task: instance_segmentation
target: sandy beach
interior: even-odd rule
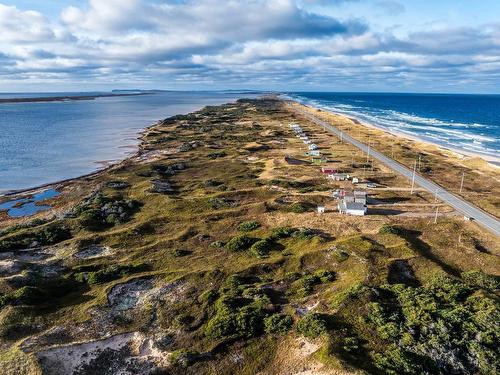
[[[474,152],[457,147],[446,146],[437,142],[433,142],[418,136],[391,129],[387,129],[377,125],[350,115],[348,115],[323,108],[312,106],[297,102],[299,104],[310,108],[317,111],[324,111],[357,123],[357,124],[384,132],[395,136],[417,142],[423,145],[428,145],[435,146],[445,151],[451,152],[460,159],[469,158],[480,158],[487,162],[493,167],[500,168],[500,156],[496,157],[492,155],[476,152]]]

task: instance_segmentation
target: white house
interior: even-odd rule
[[[310,144],[309,146],[309,150],[317,150],[317,148],[318,148],[316,144]]]
[[[325,211],[325,206],[319,206],[321,205],[317,206],[317,211],[319,214],[323,214]]]
[[[358,216],[362,216],[366,215],[367,211],[366,207],[363,203],[359,202],[347,202],[343,200],[339,203],[338,208],[340,213]]]

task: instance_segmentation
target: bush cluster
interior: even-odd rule
[[[264,239],[256,242],[251,246],[250,250],[252,254],[258,257],[263,257],[267,256],[272,248],[273,244],[273,242],[268,239]]]
[[[482,284],[484,279],[491,280],[488,275],[482,276],[476,273],[467,273],[464,278],[469,280],[469,285],[455,278],[444,276],[433,279],[427,286],[415,287],[399,284],[384,286],[379,293],[379,300],[369,305],[368,321],[373,325],[379,337],[389,343],[387,350],[375,356],[375,365],[385,372],[390,374],[413,373],[496,373],[500,365],[498,344],[500,337],[500,309],[496,297],[484,294],[479,296],[476,292],[480,288],[469,286],[476,283]]]
[[[234,237],[227,242],[224,247],[228,250],[234,252],[246,250],[252,246],[257,240],[246,235],[242,235]]]
[[[240,231],[245,232],[249,232],[254,230],[260,227],[260,224],[256,221],[252,221],[245,221],[239,224],[238,229]]]
[[[92,230],[97,230],[120,224],[130,220],[131,216],[139,209],[140,205],[139,201],[130,200],[126,200],[119,198],[111,198],[101,195],[97,195],[76,208],[75,213],[77,216],[81,225],[86,228]]]
[[[17,233],[0,240],[0,252],[16,250],[36,246],[42,246],[53,245],[68,239],[71,238],[71,232],[68,227],[60,223],[54,223],[52,224]]]
[[[140,263],[142,264],[130,265],[112,265],[96,271],[87,271],[79,272],[75,273],[73,277],[76,281],[89,283],[89,285],[105,283],[111,281],[122,278],[123,277],[132,274],[145,271],[148,269],[148,265]]]
[[[264,328],[266,333],[271,334],[283,334],[287,332],[291,329],[293,325],[293,321],[290,315],[275,313],[265,318],[264,323]]]
[[[308,338],[316,338],[328,331],[328,323],[327,318],[325,315],[318,313],[309,313],[297,322],[297,332]]]

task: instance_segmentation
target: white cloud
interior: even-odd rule
[[[46,18],[41,14],[34,11],[22,11],[13,6],[7,6],[0,3],[0,42],[7,43],[33,43],[56,39],[56,34],[49,24]]]
[[[29,82],[137,82],[160,87],[162,82],[173,82],[244,86],[268,84],[274,86],[292,84],[307,86],[324,86],[335,80],[360,84],[379,81],[404,84],[421,80],[440,80],[457,81],[466,75],[470,79],[484,80],[483,74],[499,74],[500,25],[487,25],[483,28],[461,27],[436,29],[414,32],[404,37],[396,37],[391,31],[377,32],[369,29],[365,23],[355,19],[341,19],[308,11],[308,5],[317,1],[271,0],[228,0],[223,2],[214,0],[90,0],[79,6],[67,7],[61,11],[60,18],[49,20],[43,14],[0,4],[0,82],[14,79]],[[388,0],[377,2],[397,14],[397,2]],[[321,7],[327,7],[327,2],[321,0]]]

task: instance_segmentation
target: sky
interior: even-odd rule
[[[361,91],[394,92],[500,93],[500,0],[494,0],[158,0],[0,0],[0,92],[88,91],[133,88],[185,90],[252,89],[279,91]]]

